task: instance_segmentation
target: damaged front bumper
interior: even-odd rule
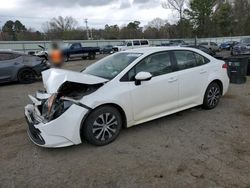
[[[25,109],[25,116],[27,121],[28,127],[28,134],[30,138],[35,144],[43,147],[47,147],[51,148],[56,147],[62,147],[79,144],[82,142],[80,133],[81,131],[82,120],[85,118],[89,111],[89,109],[83,107],[76,104],[72,104],[65,112],[55,119],[49,121],[44,118],[39,111],[38,106],[40,101],[33,97],[32,99],[33,103],[26,106]]]

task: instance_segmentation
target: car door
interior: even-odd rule
[[[206,87],[208,76],[208,72],[209,70],[206,64],[207,64],[207,60],[201,55],[192,51],[184,50],[177,50],[175,51],[174,52],[174,58],[178,67],[179,89],[179,104],[180,108],[184,108],[185,107],[198,105],[200,104],[202,99],[203,99],[203,95],[204,87]]]
[[[169,52],[162,52],[153,54],[145,58],[140,62],[132,69],[128,73],[128,79],[132,81],[129,83],[131,100],[132,107],[134,119],[137,123],[138,122],[154,117],[161,116],[161,114],[175,110],[178,106],[178,78],[177,74],[174,70],[171,57]],[[140,72],[150,72],[153,76],[151,80],[147,81],[143,81],[140,85],[135,85],[134,79],[136,74]]]
[[[78,43],[74,44],[72,44],[71,49],[70,57],[79,57],[83,55],[82,51],[81,50],[81,45]]]
[[[14,54],[7,52],[0,52],[0,80],[3,81],[9,81],[11,79],[13,70],[14,70],[15,64],[19,62],[15,62],[15,58],[16,58],[15,54]]]

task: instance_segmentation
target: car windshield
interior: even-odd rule
[[[116,76],[122,71],[130,64],[136,59],[142,55],[141,53],[135,53],[121,52],[123,53],[118,53],[107,57],[90,66],[85,69],[82,73],[96,76],[111,80],[112,79]]]
[[[244,38],[246,39],[242,39],[241,42],[241,43],[245,44],[249,44],[250,42],[250,38]]]

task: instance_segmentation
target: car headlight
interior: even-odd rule
[[[50,121],[57,118],[58,117],[64,113],[73,103],[72,101],[65,100],[61,98],[59,98],[57,94],[54,94],[50,96],[44,104],[42,110],[42,115],[46,120]]]

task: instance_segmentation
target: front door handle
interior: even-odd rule
[[[170,83],[174,82],[178,80],[176,77],[172,77],[168,79],[169,84]]]

